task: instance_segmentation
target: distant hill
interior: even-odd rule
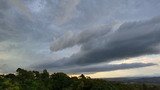
[[[131,77],[127,78],[104,78],[105,80],[112,81],[122,82],[127,83],[142,83],[155,84],[160,84],[160,77]]]

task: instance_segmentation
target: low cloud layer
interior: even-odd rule
[[[84,41],[85,39],[86,41],[82,43],[81,44],[81,51],[78,53],[73,55],[69,58],[64,58],[62,63],[62,60],[59,60],[55,62],[47,64],[44,65],[51,68],[55,66],[54,65],[58,66],[58,63],[60,66],[85,65],[95,64],[97,63],[114,61],[114,60],[127,58],[140,56],[143,55],[158,54],[159,52],[159,48],[155,48],[159,46],[160,40],[160,19],[159,17],[155,17],[155,18],[148,20],[136,22],[130,22],[122,24],[116,31],[108,35],[105,35],[97,34],[101,36],[95,36],[99,38],[89,39],[86,37],[84,40],[85,34],[81,34],[74,36],[76,37],[70,37],[72,41],[64,40],[62,40],[63,44],[65,44],[63,41],[69,42],[76,41],[77,37],[76,36],[78,36],[78,38],[83,38]],[[93,36],[91,37],[94,37],[94,33]],[[76,43],[79,44],[79,43],[80,42]],[[66,46],[68,45],[63,45]]]
[[[132,63],[128,64],[121,64],[113,65],[115,64],[111,65],[108,65],[110,64],[106,65],[96,66],[87,67],[83,67],[79,68],[81,67],[69,69],[69,71],[65,70],[67,69],[63,70],[65,73],[65,71],[70,73],[74,72],[75,73],[89,73],[87,72],[93,73],[97,72],[110,71],[119,70],[128,69],[132,69],[144,67],[153,66],[157,64],[149,63]]]
[[[94,65],[80,66],[76,66],[78,65],[69,67],[62,65],[63,66],[57,65],[54,66],[54,71],[57,72],[73,73],[93,73],[97,72],[110,71],[119,70],[130,69],[141,68],[143,67],[154,66],[158,64],[150,63],[124,63],[120,64],[102,64]],[[48,68],[48,64],[46,67],[43,63],[43,65],[40,65],[33,68],[38,69],[49,68],[47,69],[52,70],[49,66]]]

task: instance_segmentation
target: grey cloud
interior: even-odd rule
[[[57,10],[62,12],[57,13],[59,14],[57,15],[55,20],[58,22],[55,22],[59,24],[59,25],[63,24],[67,22],[74,17],[74,13],[76,10],[76,6],[79,4],[80,0],[60,0],[59,3],[59,8]]]
[[[73,73],[71,72],[78,73],[90,73],[88,72],[92,73],[97,72],[109,71],[120,70],[129,69],[138,68],[152,66],[157,65],[153,63],[132,63],[128,64],[118,64],[108,65],[110,64],[99,66],[93,66],[89,67],[91,66],[85,67],[83,67],[79,68],[81,67],[69,69],[68,72]],[[63,70],[66,71],[68,70]]]
[[[22,2],[24,1],[18,0],[8,0],[8,3],[12,5],[13,5],[13,7],[17,9],[23,14],[27,16],[31,21],[32,19],[32,15],[28,8],[26,7],[25,3]],[[16,7],[17,7],[18,8],[16,8]]]
[[[157,0],[154,1],[150,0],[114,0],[81,0],[81,1],[77,7],[77,13],[78,13],[77,17],[76,17],[72,19],[67,23],[66,22],[66,27],[70,27],[67,29],[72,29],[70,28],[77,29],[83,29],[87,27],[91,27],[100,23],[107,24],[111,23],[115,21],[131,21],[140,20],[144,20],[148,18],[153,17],[157,15],[160,15],[159,10],[156,8],[160,7],[159,1]]]
[[[57,26],[63,27],[63,25],[70,21],[70,20],[74,18],[77,11],[77,8],[76,8],[80,1],[81,0],[53,0],[55,1],[51,0],[36,0],[34,1],[24,1],[24,2],[29,5],[27,5],[32,15],[33,18],[34,16],[34,20],[35,18],[37,22],[38,21],[44,24],[53,24]]]
[[[58,67],[49,68],[49,70],[60,71],[67,73],[93,73],[97,72],[110,71],[118,70],[131,69],[146,67],[151,66],[157,65],[158,64],[150,63],[124,63],[120,64],[105,64],[101,65],[101,64],[96,65],[80,66],[74,66],[74,69],[72,65],[72,67],[60,66],[62,67],[56,66]],[[48,68],[46,66],[40,65],[42,66],[34,67],[36,69]]]
[[[71,60],[71,63],[82,64],[86,64],[97,63],[106,61],[110,61],[123,58],[132,57],[149,54],[155,54],[159,53],[159,49],[155,48],[157,49],[153,48],[158,45],[160,42],[160,19],[159,17],[147,21],[137,22],[128,23],[121,25],[119,29],[109,37],[103,38],[101,41],[101,39],[95,40],[97,42],[88,43],[83,45],[82,48],[82,53],[83,51],[87,52],[81,56],[78,56],[82,54],[78,54],[73,56],[74,58],[75,59]],[[91,46],[94,44],[96,44],[102,46],[99,44],[103,44],[100,42],[103,41],[104,38],[106,41],[106,43],[104,43],[102,47],[98,48],[95,47],[91,48],[93,50],[88,50],[89,52],[86,51],[87,47]],[[73,57],[69,58],[72,59],[72,58]],[[70,61],[69,62],[70,64]]]
[[[39,22],[39,18],[40,19],[43,21],[43,17],[33,18],[37,15],[33,15],[33,17],[31,17],[31,13],[28,8],[28,4],[24,1],[14,0],[1,0],[0,3],[0,48],[1,58],[4,59],[4,63],[2,64],[6,64],[9,66],[5,67],[4,71],[8,72],[7,68],[10,70],[14,71],[16,68],[21,67],[25,67],[32,63],[43,61],[43,60],[48,58],[50,54],[49,46],[49,41],[51,41],[53,37],[54,34],[56,34],[53,29],[48,28],[49,24],[48,22]],[[4,66],[0,64],[0,68]],[[2,71],[0,71],[0,72],[4,72]],[[29,20],[32,19],[34,20]]]
[[[9,8],[10,8],[7,2],[5,1],[7,0],[1,0],[0,3],[0,8],[1,10],[0,11],[2,11],[2,9],[5,10]]]
[[[1,14],[0,21],[0,41],[11,39],[9,40],[13,39],[12,40],[14,39],[15,40],[21,39],[19,38],[24,35],[22,35],[24,31],[25,34],[25,30],[21,30],[27,27],[25,27],[27,22],[28,23],[29,23],[27,19],[21,15],[15,12],[17,11],[15,10],[14,9],[9,3],[10,2],[5,0],[0,1],[3,2],[0,4],[4,4],[1,6],[5,5],[5,7],[0,7],[0,16]],[[20,20],[21,22],[21,23],[19,22]]]
[[[76,6],[79,2],[79,0],[72,0],[74,1],[68,0],[47,1],[43,0],[31,1],[11,0],[5,1],[7,0],[2,0],[0,4],[0,41],[7,40],[25,41],[28,40],[35,41],[33,40],[48,41],[52,40],[57,34],[62,33],[63,33],[63,29],[60,31],[57,30],[57,28],[60,28],[60,30],[63,26],[60,27],[55,24],[59,24],[58,25],[65,23],[72,18],[72,12],[73,14],[75,10],[76,12]],[[38,12],[37,12],[34,10],[41,8],[39,7],[33,7],[37,5],[40,6],[45,6]],[[54,27],[50,28],[51,25],[56,27]],[[35,3],[38,2],[41,1],[40,3]]]
[[[119,29],[110,35],[107,35],[104,37],[96,39],[96,38],[86,43],[82,44],[81,51],[78,53],[73,55],[69,58],[65,58],[61,60],[56,61],[52,63],[46,64],[44,64],[45,66],[49,68],[61,66],[64,66],[85,65],[83,66],[88,65],[103,62],[108,62],[120,59],[131,57],[135,57],[143,55],[156,54],[160,53],[159,52],[159,49],[155,48],[154,47],[158,45],[160,42],[160,18],[158,17],[151,19],[146,21],[132,22],[125,23],[120,26]],[[83,38],[84,37],[79,36],[79,38]]]
[[[155,29],[160,27],[150,24],[145,26],[145,21],[140,24],[140,22],[131,23],[127,23],[120,27],[123,29],[133,29],[128,31],[119,29],[114,33],[107,27],[110,23],[115,22],[141,20],[147,19],[160,14],[158,9],[160,5],[158,0],[140,0],[134,0],[130,1],[122,0],[116,1],[118,0],[33,0],[35,1],[27,0],[0,0],[0,52],[8,56],[6,59],[4,64],[8,62],[7,66],[8,65],[10,68],[13,62],[16,67],[19,65],[23,65],[27,66],[33,63],[47,62],[46,66],[51,67],[56,66],[58,67],[63,65],[65,66],[69,66],[69,64],[78,65],[85,65],[107,61],[111,61],[116,59],[120,59],[126,57],[141,55],[146,54],[152,54],[157,53],[155,49],[151,46],[156,45],[157,47],[159,30],[156,30]],[[51,50],[55,51],[74,46],[78,44],[82,46],[80,53],[75,54],[69,58],[64,58],[63,61],[59,60],[53,64],[52,63],[48,64],[47,60],[51,58],[52,54],[49,49],[49,45],[56,36],[57,38],[53,43]],[[63,37],[63,35],[66,31],[70,30],[70,33],[65,36],[72,35],[68,38]],[[140,29],[138,25],[144,26],[147,31],[143,30],[133,30],[136,29]],[[135,43],[141,43],[131,48],[127,45],[132,45]],[[129,40],[135,40],[135,37],[140,40],[133,42]],[[132,53],[127,51],[135,49]],[[67,39],[68,42],[62,41]],[[135,32],[135,36],[131,34]],[[133,25],[135,27],[129,27]],[[154,31],[148,29],[154,29]],[[129,39],[123,39],[127,37]],[[61,54],[67,54],[62,52]],[[150,28],[150,26],[153,27],[155,28]],[[104,27],[101,25],[106,25]],[[132,33],[128,35],[125,34]],[[137,49],[138,46],[139,52]],[[141,34],[143,37],[142,39]]]
[[[39,42],[47,41],[51,40],[53,36],[53,32],[55,35],[57,33],[54,33],[54,30],[49,29],[48,27],[49,25],[44,22],[39,22],[39,18],[41,17],[35,18],[34,14],[32,18],[31,12],[30,13],[28,8],[26,3],[23,7],[23,5],[25,2],[17,0],[15,2],[12,0],[5,1],[7,0],[3,1],[3,2],[6,7],[0,7],[0,41],[10,40],[10,41],[14,42],[14,41],[18,42],[33,41],[41,41]],[[40,20],[42,20],[43,18]],[[21,8],[22,7],[24,8]],[[23,10],[24,9],[26,10]]]
[[[92,27],[98,23],[103,23],[107,24],[116,21],[125,21],[129,19],[134,20],[145,19],[151,16],[153,17],[154,16],[159,15],[158,13],[153,15],[150,15],[156,12],[156,7],[159,7],[160,5],[158,1],[153,2],[149,0],[144,2],[143,0],[142,1],[136,0],[132,1],[120,0],[118,2],[115,0],[98,0],[100,1],[94,0],[80,0],[82,1],[77,0],[79,1],[79,4],[75,7],[73,8],[76,8],[77,12],[79,12],[78,16],[75,18],[74,18],[66,23],[66,28],[67,26],[72,28],[75,27],[74,30],[76,30],[80,28],[80,30],[85,32],[86,27]],[[72,37],[76,38],[79,33],[70,31],[70,32],[61,37],[58,37],[53,43],[51,47],[51,50],[54,51],[60,50],[64,48],[71,47],[73,46],[73,43],[78,43],[78,41],[73,41],[77,39],[73,39]],[[62,15],[67,16],[68,15],[64,14]],[[142,7],[142,6],[146,8],[145,9],[143,8]],[[63,12],[65,10],[62,10],[62,14]],[[68,31],[68,29],[70,30],[70,28],[67,28]],[[92,33],[92,30],[89,31]],[[142,13],[146,13],[145,15]],[[68,1],[66,4],[69,3]],[[59,17],[61,18],[63,17]],[[155,3],[156,2],[158,3]],[[151,10],[152,9],[154,10]],[[93,31],[94,33],[94,30]]]
[[[0,73],[7,73],[11,71],[11,68],[6,64],[0,64]]]
[[[66,48],[71,47],[75,45],[80,45],[87,42],[91,40],[102,36],[105,35],[111,31],[111,28],[110,27],[106,25],[107,26],[99,26],[95,28],[95,27],[91,29],[82,31],[78,33],[74,34],[76,33],[69,31],[71,32],[68,32],[61,37],[55,40],[54,41],[51,47],[49,48],[53,51],[56,51],[61,50]]]

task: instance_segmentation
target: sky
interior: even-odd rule
[[[82,73],[89,76],[93,78],[122,77],[131,77],[154,76],[160,76],[160,11],[160,0],[0,0],[0,74],[6,73],[15,72],[17,68],[23,68],[29,70],[36,70],[41,71],[46,68],[50,73],[58,72],[62,72],[66,73],[70,75],[78,75]]]

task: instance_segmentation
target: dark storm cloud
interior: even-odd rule
[[[111,34],[104,35],[100,38],[94,38],[81,44],[82,45],[81,50],[79,53],[73,55],[69,58],[65,58],[61,60],[56,61],[53,63],[45,64],[43,65],[49,68],[61,66],[72,66],[77,65],[82,66],[104,62],[108,62],[113,61],[119,59],[134,57],[144,55],[157,54],[159,53],[159,49],[155,47],[158,46],[160,42],[160,18],[158,17],[154,18],[149,20],[136,22],[130,22],[122,24],[116,31],[111,33]],[[79,35],[79,38],[83,38],[85,36],[81,37]],[[72,39],[77,39],[73,37],[72,37]]]
[[[72,67],[61,66],[61,68],[58,64],[57,67],[55,64],[54,68],[50,68],[53,69],[53,70],[58,72],[62,71],[60,72],[70,73],[74,73],[72,72],[77,73],[93,73],[97,72],[110,71],[118,70],[131,69],[145,67],[157,65],[158,64],[150,63],[124,63],[120,64],[102,64],[96,65],[80,66],[74,66],[74,68]],[[33,68],[39,69],[48,68],[49,70],[49,67],[48,67],[43,64],[44,65],[39,65],[37,68],[37,66]]]
[[[119,64],[113,65],[115,64],[111,65],[108,65],[110,64],[106,65],[94,66],[88,67],[90,66],[86,67],[72,68],[67,71],[66,68],[64,71],[70,72],[71,74],[71,72],[78,73],[84,73],[88,72],[92,73],[96,72],[111,71],[117,70],[128,69],[138,68],[152,66],[157,65],[153,63],[131,63],[129,64]]]
[[[115,60],[117,59],[121,59],[125,58],[138,56],[142,55],[153,54],[157,54],[159,53],[159,49],[158,48],[154,48],[160,43],[160,18],[159,17],[146,21],[135,22],[127,23],[122,24],[117,31],[116,31],[111,35],[107,37],[100,39],[88,43],[88,42],[83,45],[82,46],[81,52],[71,57],[68,63],[70,65],[71,63],[81,65],[90,64],[102,62]],[[94,44],[96,44],[96,47],[94,47]],[[102,41],[106,40],[105,43]],[[91,49],[90,47],[91,45]],[[104,45],[101,45],[102,44]],[[99,46],[101,47],[98,47]],[[83,53],[84,52],[86,53]]]

